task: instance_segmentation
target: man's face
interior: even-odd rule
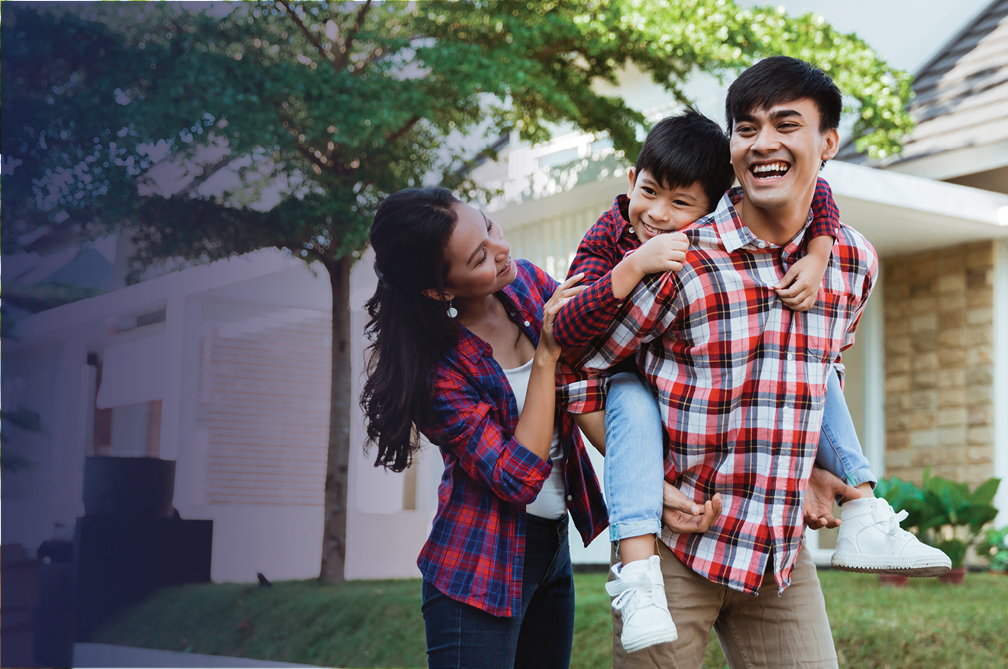
[[[834,156],[838,148],[838,135],[836,130],[829,130],[822,134],[819,129],[820,116],[817,106],[811,99],[805,98],[775,105],[768,109],[756,110],[735,119],[730,140],[731,160],[737,177],[750,203],[757,207],[770,210],[787,206],[797,198],[812,192],[822,162]]]
[[[660,234],[673,231],[677,231],[711,212],[708,199],[700,182],[695,182],[687,186],[668,188],[663,186],[647,171],[642,169],[639,174],[635,172],[635,168],[629,168],[630,189],[628,193],[629,200],[628,211],[630,222],[639,241],[643,243]]]

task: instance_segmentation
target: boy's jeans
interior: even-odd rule
[[[656,400],[648,384],[635,372],[620,372],[610,378],[606,406],[606,452],[604,468],[604,484],[610,522],[610,540],[615,541],[634,536],[660,535],[663,503],[663,425]]]
[[[840,386],[839,378],[834,367],[830,365],[827,374],[827,391],[816,457],[815,461],[817,465],[844,480],[853,487],[868,482],[874,487],[877,481],[870,468],[870,464],[864,455]]]
[[[606,409],[606,453],[604,471],[604,484],[610,522],[610,539],[615,542],[630,536],[660,535],[663,503],[663,471],[662,424],[656,400],[649,386],[635,372],[621,372],[610,378]],[[855,486],[868,482],[873,485],[877,482],[863,453],[834,368],[830,366],[827,375],[827,392],[815,464]]]

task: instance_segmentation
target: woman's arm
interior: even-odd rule
[[[575,286],[583,277],[581,273],[564,280],[546,302],[543,308],[543,323],[541,335],[533,360],[524,406],[514,433],[519,442],[544,460],[548,460],[554,431],[554,421],[556,409],[556,369],[561,350],[553,334],[553,326],[558,310],[584,288]]]

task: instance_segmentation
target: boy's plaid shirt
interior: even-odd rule
[[[588,287],[562,309],[555,320],[554,333],[559,344],[565,349],[565,360],[573,361],[580,357],[581,348],[606,333],[624,300],[614,298],[612,291],[611,272],[626,255],[640,246],[640,242],[629,222],[628,208],[629,198],[621,193],[609,210],[602,215],[583,237],[567,275],[569,277],[581,272],[586,273],[580,284]],[[828,183],[819,176],[811,208],[813,220],[806,233],[806,239],[826,235],[838,238],[839,214]],[[600,382],[575,386],[579,392],[591,394],[580,398],[579,404],[586,412],[605,409],[605,384]]]
[[[434,373],[431,424],[421,431],[440,450],[446,467],[438,491],[438,507],[430,534],[417,562],[424,579],[452,598],[499,616],[513,616],[520,612],[526,523],[525,505],[534,500],[551,471],[552,462],[543,460],[520,444],[513,436],[519,417],[515,397],[499,364],[493,359],[490,345],[460,326],[458,343],[441,358]],[[560,441],[565,457],[565,481],[568,509],[586,545],[609,524],[601,490],[584,445],[570,415],[562,407],[558,398],[557,414],[560,428]],[[559,285],[541,269],[523,260],[516,260],[517,278],[499,294],[512,319],[537,346],[541,330],[543,306]]]
[[[652,275],[626,301],[608,335],[593,342],[583,358],[585,368],[600,372],[637,353],[638,366],[656,392],[671,446],[666,463],[666,477],[692,499],[707,499],[720,491],[724,505],[722,515],[705,534],[666,534],[662,538],[685,564],[711,581],[742,591],[756,594],[770,555],[780,591],[788,585],[803,533],[802,499],[814,461],[825,396],[827,365],[840,363],[840,351],[853,343],[855,329],[878,272],[877,256],[868,241],[848,226],[839,225],[833,252],[813,309],[803,313],[786,309],[772,288],[796,259],[809,225],[782,248],[757,239],[740,219],[733,205],[742,197],[737,187],[724,196],[715,212],[684,230],[692,244],[681,272]]]

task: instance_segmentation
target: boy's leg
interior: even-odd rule
[[[808,549],[803,547],[799,552],[791,577],[791,584],[781,595],[777,596],[777,585],[772,573],[766,574],[757,597],[735,591],[728,591],[722,612],[714,626],[730,667],[787,667],[836,668],[838,664],[822,592]]]
[[[921,543],[914,535],[900,528],[899,523],[903,516],[897,515],[886,501],[874,498],[873,487],[877,481],[861,449],[835,370],[831,366],[828,376],[826,400],[816,459],[818,465],[854,486],[862,493],[862,498],[842,502],[841,520],[836,549],[831,561],[833,567],[848,571],[895,573],[910,576],[933,576],[949,571],[951,564],[947,556],[939,550]]]
[[[864,455],[849,411],[844,398],[836,370],[830,365],[827,374],[827,391],[816,457],[816,464],[862,491],[862,499],[873,496],[872,490],[877,480],[871,470],[870,463]]]
[[[634,372],[621,372],[610,378],[606,406],[606,453],[604,469],[604,483],[610,522],[610,539],[619,542],[627,538],[642,537],[648,548],[643,556],[619,555],[625,562],[647,558],[654,553],[654,537],[661,534],[662,490],[664,469],[662,441],[663,428],[656,399],[643,380]]]
[[[621,643],[626,652],[635,652],[653,645],[675,641],[677,633],[665,600],[660,563],[654,553],[655,538],[661,532],[662,492],[664,473],[662,438],[663,428],[656,400],[650,389],[635,372],[615,374],[610,380],[606,406],[606,452],[604,477],[612,540],[619,542],[619,557],[623,560],[612,568],[613,582],[606,585],[615,609],[619,609],[622,623]]]
[[[669,610],[678,623],[680,637],[675,643],[655,645],[633,653],[626,652],[620,641],[623,628],[623,619],[613,610],[613,669],[695,669],[702,665],[712,628],[727,592],[727,588],[712,583],[686,567],[663,543],[659,542],[658,551],[666,596]],[[614,543],[610,562],[614,564],[618,561]],[[610,583],[615,577],[610,573]]]

